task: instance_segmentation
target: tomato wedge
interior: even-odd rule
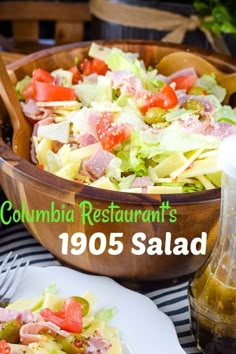
[[[34,91],[35,93],[34,85],[34,81],[31,79],[27,86],[26,86],[22,92],[22,96],[26,99],[29,99],[34,97]]]
[[[159,107],[163,109],[170,109],[174,107],[178,104],[178,99],[176,94],[174,90],[167,83],[163,88],[159,89],[161,90],[154,94],[148,94],[144,97],[137,100],[137,104],[140,111],[144,114],[146,113],[149,108],[155,107]]]
[[[31,80],[24,90],[23,89],[22,96],[26,99],[32,98],[37,101],[61,101],[76,100],[76,95],[74,89],[72,88],[61,86],[54,83],[55,79],[50,73],[43,69],[38,68],[33,71]]]
[[[74,66],[70,68],[69,71],[72,72],[72,84],[74,85],[81,81],[83,81],[82,78],[82,76],[77,66]]]
[[[0,354],[9,354],[11,352],[11,348],[10,347],[6,341],[7,340],[0,340]]]
[[[60,327],[62,329],[68,331],[72,333],[81,333],[83,328],[82,320],[82,316],[81,305],[77,301],[72,298],[67,298],[65,301],[61,310],[56,312],[53,311],[48,308],[46,308],[40,311],[40,315],[47,321],[49,321]]]
[[[198,78],[197,75],[192,74],[194,75],[179,76],[172,78],[172,82],[175,82],[176,86],[176,90],[186,90],[188,92],[196,83]]]
[[[38,68],[33,71],[32,78],[34,81],[38,81],[42,82],[51,83],[54,81],[54,77],[47,71],[43,69],[39,68]]]
[[[66,87],[50,83],[41,82],[39,81],[35,81],[31,85],[24,90],[23,95],[26,98],[32,98],[38,101],[46,102],[51,101],[63,101],[76,100],[76,96],[75,92],[73,88]]]
[[[130,137],[130,133],[129,126],[126,124],[122,124],[118,125],[114,123],[113,115],[110,113],[105,113],[99,117],[96,124],[96,131],[99,142],[100,142],[104,149],[110,151],[113,147],[122,142],[126,140]]]
[[[99,75],[105,75],[108,69],[108,68],[105,62],[101,60],[94,58],[92,59],[86,59],[81,63],[80,68],[82,74],[87,76],[93,73],[95,73]]]
[[[24,89],[22,94],[24,98],[32,98],[34,97],[35,87],[34,88],[35,81],[43,82],[48,83],[53,83],[54,81],[54,77],[48,72],[47,71],[40,68],[38,68],[34,70],[32,74],[32,77],[25,89]]]

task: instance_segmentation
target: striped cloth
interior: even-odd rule
[[[163,289],[159,289],[154,291],[148,292],[142,291],[142,293],[151,299],[158,307],[162,311],[170,317],[174,324],[177,332],[180,343],[187,354],[197,354],[201,353],[197,350],[190,332],[190,328],[187,295],[187,282],[185,282],[180,284]],[[44,266],[60,265],[60,264],[51,253],[39,244],[29,233],[22,224],[15,224],[7,227],[2,225],[0,228],[0,263],[3,261],[7,253],[11,251],[20,255],[29,260],[31,265]]]

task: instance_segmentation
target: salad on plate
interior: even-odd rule
[[[15,301],[6,308],[0,308],[0,354],[47,354],[61,354],[65,353],[74,354],[80,353],[87,354],[120,354],[123,352],[118,330],[110,326],[109,322],[115,314],[115,308],[103,308],[95,312],[94,307],[96,299],[92,292],[87,292],[83,297],[77,296],[73,296],[64,298],[55,294],[55,285],[46,288],[40,296],[27,299],[23,298]]]
[[[94,187],[117,191],[154,193],[163,194],[201,191],[221,187],[221,172],[217,163],[218,146],[225,137],[236,133],[236,110],[223,102],[227,91],[219,85],[214,75],[209,73],[199,77],[193,67],[176,72],[169,76],[165,76],[158,72],[156,68],[146,66],[137,53],[129,53],[117,48],[109,48],[93,43],[90,48],[88,58],[68,69],[59,68],[51,72],[38,68],[34,70],[31,77],[26,77],[17,83],[16,87],[25,116],[33,126],[31,158],[38,167],[60,177]]]

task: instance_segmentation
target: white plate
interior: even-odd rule
[[[111,324],[119,329],[122,339],[130,349],[131,354],[142,354],[146,353],[161,354],[183,354],[184,352],[178,341],[174,326],[169,318],[159,310],[153,302],[145,296],[125,288],[109,278],[100,276],[87,275],[68,268],[59,266],[43,267],[30,266],[28,269],[12,300],[30,297],[40,294],[47,287],[51,284],[55,283],[59,294],[63,296],[82,295],[87,291],[93,292],[98,301],[97,308],[105,307],[109,308],[115,306],[117,310],[114,318]]]

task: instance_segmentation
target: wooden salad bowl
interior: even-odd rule
[[[217,235],[220,204],[220,189],[192,193],[164,195],[130,193],[118,192],[91,187],[57,177],[38,168],[28,160],[29,152],[29,141],[33,128],[29,125],[23,129],[19,123],[11,122],[3,103],[0,107],[2,124],[0,147],[0,184],[14,209],[28,211],[32,214],[33,210],[48,210],[52,218],[53,210],[59,210],[60,217],[56,220],[34,221],[21,220],[32,235],[62,262],[86,272],[105,275],[120,279],[138,282],[177,278],[194,272],[201,266],[211,251]],[[229,87],[230,94],[226,97],[229,103],[236,89],[234,74],[236,70],[236,62],[232,59],[201,50],[151,41],[124,41],[100,42],[105,45],[119,47],[126,51],[139,52],[147,65],[162,65],[162,59],[172,53],[180,52],[181,56],[173,62],[173,69],[178,70],[179,58],[183,58],[190,53],[197,54],[200,59],[206,59],[200,63],[194,61],[196,69],[202,71],[204,61],[206,65],[205,73],[212,69],[217,73],[219,81],[225,82],[225,87]],[[35,68],[40,67],[50,71],[58,67],[67,68],[74,65],[74,58],[81,60],[87,55],[90,43],[75,43],[37,52],[8,65],[8,71],[13,82],[21,79],[26,75],[30,75]],[[92,216],[95,209],[98,214],[107,209],[111,208],[111,202],[118,206],[120,210],[125,210],[131,214],[138,210],[142,213],[147,210],[160,212],[160,206],[169,202],[170,208],[165,211],[158,221],[145,221],[140,220],[129,222],[120,220],[116,222],[111,220],[104,222],[92,219],[85,215]],[[167,234],[171,236],[171,247],[173,251],[174,240],[179,237],[185,237],[189,245],[197,237],[201,236],[204,231],[207,235],[207,245],[205,254],[194,255],[191,251],[186,255],[175,255],[164,248]],[[22,131],[21,140],[16,143],[26,147],[20,157],[16,152],[15,147],[10,145],[12,134],[8,128],[17,126]],[[163,255],[149,255],[148,244],[153,237],[159,238],[163,246]],[[132,238],[138,232],[143,233],[142,250],[138,256],[131,250],[136,247]],[[177,217],[175,222],[170,222],[169,211],[175,209]],[[82,240],[84,251],[79,251],[79,240]],[[5,204],[5,208],[11,204]]]

